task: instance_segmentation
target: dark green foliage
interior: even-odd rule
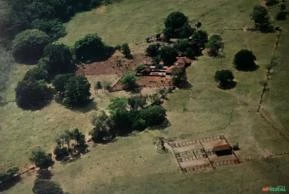
[[[178,11],[174,12],[173,12],[168,15],[165,21],[165,25],[164,34],[167,39],[174,38],[188,38],[194,31],[194,29],[190,26],[188,22],[188,18],[182,13]]]
[[[247,71],[255,70],[256,68],[257,67],[255,63],[256,57],[251,50],[242,49],[237,53],[236,54],[234,58],[234,64],[236,68],[236,69],[240,70]]]
[[[60,21],[56,20],[47,20],[35,19],[32,24],[32,28],[41,30],[42,31],[46,33],[50,38],[53,41],[57,40],[57,39],[66,35],[66,31],[64,25]]]
[[[48,154],[43,151],[40,147],[38,147],[33,150],[31,155],[30,160],[35,163],[35,166],[40,168],[41,169],[46,169],[52,166],[54,163],[52,159],[51,154]]]
[[[272,25],[270,21],[270,17],[266,8],[262,6],[258,5],[256,5],[253,10],[253,13],[251,15],[252,21],[253,19],[255,23],[255,27],[262,32],[269,32],[273,30],[273,29]]]
[[[158,105],[153,105],[141,110],[139,114],[140,114],[140,119],[141,117],[144,121],[145,120],[147,126],[153,126],[162,124],[165,121],[166,117],[166,110],[162,107]]]
[[[77,59],[81,62],[88,63],[92,61],[97,61],[106,59],[112,55],[115,49],[104,44],[101,38],[96,34],[88,34],[83,38],[77,41],[74,46],[74,51]]]
[[[211,56],[217,56],[219,54],[219,50],[224,47],[224,42],[223,44],[222,37],[219,35],[212,35],[209,39],[209,40],[206,45],[206,46],[208,49],[208,54]]]
[[[205,46],[208,41],[208,35],[206,31],[200,30],[195,32],[194,32],[191,38],[191,39],[196,46],[201,50],[205,48]]]
[[[174,68],[172,74],[172,81],[174,85],[180,87],[184,86],[187,82],[187,78],[185,69],[181,68]]]
[[[102,89],[103,87],[101,82],[99,81],[97,81],[95,87],[95,89]]]
[[[123,44],[121,47],[121,51],[126,58],[128,59],[132,59],[133,57],[131,53],[131,51],[127,43]]]
[[[56,159],[58,160],[62,160],[70,155],[72,157],[76,155],[78,155],[82,153],[86,153],[88,145],[86,144],[85,137],[79,130],[80,129],[74,128],[76,129],[66,130],[61,134],[59,136],[56,140],[57,145],[54,150],[54,154],[56,155]]]
[[[97,115],[93,120],[92,125],[93,123],[94,127],[90,133],[91,136],[93,141],[96,143],[105,143],[111,141],[115,136],[113,129],[114,124],[112,120],[105,112],[101,112],[101,114]]]
[[[23,80],[19,82],[15,90],[16,92],[16,102],[19,107],[23,109],[37,109],[41,108],[45,105],[50,101],[52,97],[52,93],[50,88],[48,88],[46,84],[42,81],[36,81],[32,79],[28,79],[30,80]]]
[[[164,63],[164,65],[168,65],[169,66],[173,65],[176,60],[176,58],[178,55],[176,49],[172,47],[168,46],[165,46],[161,48],[160,53],[160,57],[161,59]]]
[[[152,44],[147,47],[146,52],[147,56],[151,57],[155,57],[159,55],[160,48],[160,44],[156,43],[158,44]]]
[[[56,183],[52,181],[48,180],[40,179],[36,179],[33,186],[32,190],[34,194],[64,194],[63,190],[62,189],[59,184]]]
[[[64,89],[65,87],[63,102],[66,106],[73,107],[77,107],[85,105],[89,102],[90,102],[90,84],[87,79],[86,77],[82,76],[72,76],[65,85]]]
[[[48,75],[47,71],[39,67],[34,67],[36,68],[33,68],[27,71],[23,79],[24,80],[36,80],[34,81],[42,80],[46,80],[48,79]]]
[[[112,120],[114,124],[114,128],[116,132],[116,134],[121,135],[128,135],[131,131],[132,133],[133,116],[135,116],[130,111],[124,110],[118,110],[112,114]]]
[[[34,29],[30,30],[26,30],[17,35],[12,44],[12,52],[14,57],[17,62],[24,63],[36,63],[37,61],[41,56],[43,52],[44,47],[48,44],[50,40],[48,35],[41,31],[39,30]]]
[[[13,182],[18,178],[20,177],[16,176],[19,171],[19,168],[15,167],[12,167],[7,170],[3,172],[4,171],[0,171],[0,191],[2,191],[2,189],[6,189],[7,187],[9,188]]]
[[[282,11],[278,12],[276,16],[276,20],[286,20],[287,16],[287,13],[285,11]]]
[[[267,6],[271,6],[276,4],[280,1],[276,0],[265,0],[266,7]]]
[[[125,74],[121,80],[121,83],[124,85],[126,89],[131,90],[135,89],[137,86],[136,79],[137,81],[136,75],[135,77],[134,73],[129,72]]]
[[[216,80],[219,84],[219,87],[222,88],[227,89],[225,88],[230,88],[234,83],[234,77],[233,73],[229,70],[220,70],[215,73],[215,82]]]
[[[56,91],[60,92],[64,92],[65,90],[65,86],[70,78],[74,76],[73,74],[58,74],[60,75],[56,75],[52,82],[53,85]]]
[[[111,99],[111,101],[108,107],[111,113],[113,114],[118,111],[123,110],[127,110],[128,106],[128,100],[125,98],[118,97]]]
[[[128,105],[129,105],[131,110],[138,110],[140,108],[144,108],[144,107],[146,104],[146,97],[144,96],[138,95],[140,96],[134,96],[129,98],[128,101]]]
[[[76,68],[74,62],[73,64],[72,55],[70,49],[66,45],[62,44],[51,44],[46,47],[45,48],[44,52],[44,56],[39,63],[42,68],[46,69],[49,74],[50,78],[52,78],[56,75],[58,74],[69,73],[73,72]]]

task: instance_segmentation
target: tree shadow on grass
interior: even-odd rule
[[[187,90],[191,89],[193,86],[192,84],[187,81],[188,82],[183,83],[178,86],[178,88],[182,89]]]
[[[235,88],[237,84],[237,82],[233,81],[231,82],[230,82],[225,85],[219,86],[221,85],[217,86],[221,89],[225,90],[229,90]]]
[[[19,175],[14,177],[8,181],[4,183],[0,183],[0,192],[7,190],[14,186],[21,181],[21,177]]]
[[[245,68],[236,67],[237,70],[246,72],[250,72],[255,71],[259,69],[259,66],[256,64],[253,65],[249,67]]]
[[[90,100],[88,104],[87,104],[82,107],[71,108],[72,112],[73,111],[84,113],[91,112],[89,111],[96,110],[97,108],[97,104],[94,100]]]

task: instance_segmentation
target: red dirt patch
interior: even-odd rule
[[[116,74],[122,76],[125,72],[133,70],[134,68],[143,63],[146,63],[147,60],[150,60],[143,54],[138,54],[134,55],[134,58],[130,60],[125,58],[124,57],[119,55],[119,53],[115,53],[112,57],[105,61],[90,63],[92,64],[83,64],[78,66],[77,74],[80,75],[103,75]]]

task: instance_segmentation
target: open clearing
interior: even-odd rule
[[[132,46],[134,53],[141,53],[138,49],[143,50],[145,36],[161,31],[164,17],[172,11],[179,10],[185,13],[191,20],[198,19],[203,23],[204,29],[211,33],[221,33],[225,43],[225,58],[211,58],[207,56],[202,56],[187,69],[188,79],[193,87],[183,90],[176,90],[165,103],[170,123],[168,128],[160,130],[150,130],[117,139],[117,141],[106,145],[98,145],[90,148],[90,152],[80,159],[68,164],[57,163],[53,168],[53,179],[60,183],[64,190],[73,194],[114,193],[216,193],[261,193],[262,186],[288,185],[289,175],[289,157],[253,161],[234,166],[222,167],[215,170],[198,174],[182,174],[170,154],[158,154],[153,144],[153,138],[157,136],[185,138],[196,138],[224,134],[233,143],[238,142],[241,148],[240,155],[260,157],[289,150],[289,107],[288,100],[289,92],[288,88],[289,78],[288,54],[289,44],[289,20],[277,23],[283,30],[281,35],[280,44],[277,50],[278,64],[274,69],[272,79],[269,83],[270,89],[265,95],[260,114],[257,111],[262,91],[261,81],[265,79],[266,67],[271,61],[272,51],[276,38],[276,33],[262,34],[258,32],[246,32],[242,30],[229,30],[242,28],[251,25],[249,15],[254,5],[260,2],[256,0],[218,0],[212,1],[182,0],[178,1],[166,0],[123,0],[118,3],[76,15],[72,21],[67,24],[68,35],[59,41],[71,46],[77,40],[87,34],[97,32],[107,43],[115,45],[127,42]],[[28,157],[31,150],[34,146],[40,145],[50,150],[58,133],[70,127],[79,127],[82,131],[87,133],[91,128],[90,117],[96,110],[105,109],[111,97],[121,95],[123,93],[94,93],[96,103],[81,110],[69,110],[54,102],[39,111],[21,111],[14,102],[14,89],[16,85],[30,66],[19,65],[10,77],[9,85],[1,93],[4,103],[0,107],[0,147],[5,148],[0,150],[1,167],[16,165],[23,167],[29,165]],[[247,48],[253,50],[257,57],[258,70],[253,72],[240,72],[235,70],[232,65],[233,55],[242,48]],[[213,78],[216,71],[224,68],[232,70],[236,78],[237,86],[231,90],[219,90]],[[23,179],[23,181],[4,193],[30,194],[34,179],[34,174]],[[117,79],[113,76],[99,76],[88,77],[93,85],[97,79]],[[272,15],[276,15],[276,10],[272,9]]]

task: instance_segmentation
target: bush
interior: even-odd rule
[[[127,43],[126,43],[121,46],[121,50],[124,56],[128,59],[132,59],[133,57],[131,53],[131,51]]]
[[[52,159],[51,154],[48,154],[43,151],[40,147],[38,147],[32,151],[32,156],[31,154],[30,160],[35,163],[35,166],[40,168],[41,169],[46,169],[53,165],[54,163]]]
[[[256,57],[251,50],[242,49],[237,53],[236,54],[234,58],[234,64],[236,68],[236,69],[240,70],[247,71],[255,70],[256,68],[257,67],[255,63]]]
[[[90,133],[91,136],[93,141],[96,143],[105,143],[111,141],[115,136],[113,130],[113,122],[111,118],[104,112],[101,112],[101,114],[96,116],[93,121],[92,123],[94,126],[94,127]]]
[[[32,190],[34,194],[64,194],[63,190],[61,189],[60,185],[52,181],[40,179],[36,179],[33,186]]]
[[[159,55],[160,48],[160,44],[152,44],[148,46],[146,50],[146,52],[147,56],[151,57],[155,57]]]
[[[44,57],[40,63],[40,66],[45,69],[46,69],[49,74],[49,75],[52,79],[57,74],[69,73],[73,72],[76,68],[74,63],[73,62],[72,55],[70,49],[66,45],[62,44],[52,44],[45,47],[44,53]]]
[[[164,65],[169,65],[169,66],[173,65],[176,60],[176,58],[178,55],[176,49],[172,47],[168,46],[165,46],[161,48],[160,53],[160,57],[161,59],[164,63]]]
[[[194,29],[190,26],[188,22],[188,18],[182,13],[178,11],[174,12],[173,12],[168,15],[165,21],[165,27],[164,34],[167,39],[174,38],[188,38],[194,31]]]
[[[74,49],[77,60],[81,62],[88,63],[92,61],[97,61],[106,59],[112,55],[114,49],[105,45],[100,37],[96,34],[88,34],[83,38],[77,41],[74,46]]]
[[[25,109],[37,109],[41,108],[45,105],[50,101],[52,97],[52,93],[50,88],[48,88],[46,84],[42,81],[37,81],[29,79],[30,80],[23,80],[19,82],[15,90],[16,92],[16,103],[20,108]]]
[[[56,20],[47,20],[37,19],[32,22],[32,28],[40,30],[44,32],[49,36],[52,41],[54,41],[66,35],[66,31],[64,25],[60,21]]]
[[[179,68],[174,68],[172,72],[172,81],[174,85],[180,87],[184,86],[187,82],[187,78],[185,69]]]
[[[130,97],[128,100],[128,105],[130,106],[131,110],[138,110],[140,108],[144,108],[144,107],[146,104],[146,97],[142,96],[133,96],[134,97]]]
[[[53,85],[56,91],[60,92],[64,92],[65,90],[65,86],[69,80],[70,78],[74,76],[74,74],[58,74],[60,75],[56,75],[52,82]]]
[[[131,72],[127,73],[126,73],[121,80],[121,83],[124,85],[126,89],[131,90],[135,89],[137,86],[136,79],[137,81],[136,75],[135,77],[134,73],[129,73]]]
[[[215,73],[215,82],[216,80],[219,84],[219,87],[224,89],[226,88],[230,88],[234,83],[234,77],[233,73],[229,70],[220,70]]]
[[[125,110],[127,110],[128,100],[125,98],[117,97],[112,99],[111,100],[111,101],[108,107],[111,113],[113,114],[118,111]]]
[[[224,47],[224,44],[222,40],[222,37],[218,35],[212,35],[209,39],[209,40],[206,45],[206,46],[208,49],[208,54],[211,56],[217,56],[219,54],[219,50]]]
[[[255,27],[262,32],[269,32],[273,30],[273,29],[272,25],[270,21],[270,17],[266,8],[262,6],[258,5],[256,5],[253,10],[253,13],[251,15],[252,21],[253,19],[255,23]]]
[[[191,38],[191,39],[196,46],[201,50],[205,48],[205,46],[208,41],[208,35],[206,31],[200,30],[195,32],[194,32]]]
[[[87,79],[86,77],[82,76],[72,76],[65,85],[64,88],[65,88],[63,102],[66,106],[73,107],[77,107],[85,105],[89,102],[90,102],[90,95],[91,97],[90,88],[90,84]]]
[[[166,110],[162,107],[158,105],[153,105],[141,110],[139,114],[141,119],[145,120],[147,126],[153,126],[162,124],[165,121],[166,117]]]
[[[117,135],[122,135],[120,136],[127,135],[132,132],[132,129],[133,119],[135,115],[130,112],[131,111],[123,110],[117,110],[117,111],[113,113],[112,118],[113,124],[114,122],[114,129]]]
[[[59,160],[63,160],[65,157],[69,156],[69,151],[67,147],[62,147],[59,145],[57,145],[54,150],[53,153],[55,156],[56,160],[61,161]]]
[[[43,52],[44,47],[48,44],[50,40],[48,35],[40,30],[33,29],[31,30],[26,30],[17,35],[13,41],[12,46],[12,52],[14,57],[17,62],[24,63],[36,63],[37,61],[41,56]]]
[[[39,67],[34,67],[36,68],[33,68],[27,71],[23,79],[24,80],[36,80],[34,81],[42,80],[46,80],[48,79],[48,75],[47,71]]]

